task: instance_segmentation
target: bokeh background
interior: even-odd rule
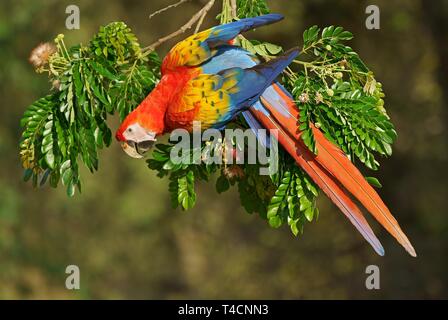
[[[166,181],[159,179],[145,165],[124,155],[117,144],[101,152],[100,171],[93,175],[84,170],[84,193],[72,199],[66,197],[64,188],[55,190],[47,187],[36,190],[21,180],[22,171],[18,155],[18,144],[21,132],[19,121],[26,107],[47,92],[50,85],[43,75],[36,75],[27,61],[30,52],[38,43],[51,40],[59,33],[65,33],[68,44],[87,43],[100,26],[112,21],[123,20],[131,27],[144,46],[175,30],[200,8],[202,1],[196,0],[149,20],[149,14],[169,4],[168,0],[35,1],[1,0],[0,17],[0,299],[66,298],[71,299],[153,298],[322,299],[431,298],[448,298],[448,168],[447,128],[448,76],[448,0],[375,0],[381,11],[381,29],[369,31],[365,27],[367,1],[282,0],[270,1],[272,11],[283,13],[286,21],[256,31],[256,37],[290,47],[300,44],[302,30],[312,25],[340,25],[356,34],[352,46],[375,72],[387,92],[386,105],[399,133],[392,158],[383,160],[378,175],[384,186],[380,193],[414,244],[419,256],[414,260],[387,234],[375,224],[375,228],[386,250],[386,257],[378,257],[338,210],[324,196],[320,200],[321,215],[318,222],[306,225],[304,235],[294,239],[287,227],[275,231],[256,215],[248,215],[240,206],[236,189],[218,196],[212,184],[200,184],[197,191],[199,196],[197,207],[187,213],[171,210]],[[81,272],[81,291],[68,291],[65,287],[65,267],[71,264],[79,265]],[[75,3],[81,8],[81,30],[65,30],[65,7]],[[381,289],[370,291],[365,288],[365,267],[371,264],[379,265],[381,272]],[[220,8],[218,3],[205,24],[211,26]],[[159,51],[163,56],[175,40],[162,46]],[[118,119],[111,119],[111,127],[116,128]]]

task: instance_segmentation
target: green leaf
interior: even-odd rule
[[[93,60],[92,59],[89,63],[97,73],[103,76],[109,80],[114,81],[112,80],[117,80],[117,76],[108,70],[106,66],[100,64]]]
[[[313,220],[314,208],[310,207],[308,207],[308,209],[307,207],[305,211],[304,209],[304,214],[307,220],[310,222]]]
[[[230,188],[230,184],[227,178],[226,178],[222,175],[220,175],[217,180],[216,183],[216,189],[218,193],[222,193],[226,191]]]
[[[269,225],[274,228],[278,228],[282,225],[282,221],[280,217],[276,215],[269,218]]]
[[[365,178],[369,184],[373,186],[378,188],[382,188],[382,185],[377,178],[373,177],[365,177]]]
[[[261,45],[266,49],[266,51],[272,55],[276,55],[280,53],[282,51],[282,47],[281,46],[266,42]]]
[[[73,197],[75,194],[76,188],[75,190],[75,185],[71,182],[70,182],[67,187],[67,194],[69,197]]]
[[[303,233],[303,226],[302,219],[289,219],[288,223],[290,227],[291,231],[292,232],[294,236],[298,236],[299,233]]]
[[[196,201],[196,194],[194,190],[194,175],[193,171],[189,171],[182,175],[177,178],[177,182],[178,186],[177,193],[178,191],[177,198],[178,204],[185,210],[191,209],[195,205]]]
[[[304,31],[303,36],[304,45],[306,46],[310,45],[310,43],[317,41],[319,32],[320,32],[320,28],[316,25],[315,25],[310,28]]]

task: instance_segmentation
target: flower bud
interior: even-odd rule
[[[315,98],[316,105],[317,104],[319,104],[323,102],[323,97],[321,93],[319,92],[317,92]]]
[[[55,39],[56,43],[57,42],[64,39],[64,34],[58,34],[56,38]]]
[[[54,80],[52,83],[52,87],[57,91],[61,90],[60,89],[61,81],[59,80]]]
[[[347,61],[345,58],[339,62],[340,67],[344,69],[345,69],[345,66],[347,66]]]
[[[230,165],[232,166],[227,166],[224,168],[222,172],[225,177],[229,180],[241,179],[244,178],[245,174],[243,169],[238,165]]]
[[[32,51],[29,58],[29,62],[37,69],[41,68],[47,65],[49,62],[51,56],[56,53],[57,49],[54,45],[47,42],[48,43],[42,43],[32,50]]]
[[[309,102],[309,96],[308,94],[304,92],[305,93],[302,93],[299,97],[299,101],[304,104],[305,103]]]
[[[341,79],[343,77],[343,73],[341,72],[336,72],[334,75],[335,78],[337,79]]]

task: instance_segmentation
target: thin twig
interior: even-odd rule
[[[205,16],[206,16],[208,11],[204,11],[201,17],[198,22],[194,32],[195,34],[198,33],[199,30],[204,20]]]
[[[194,33],[198,33],[199,29],[200,29],[202,24],[204,21],[205,17],[210,9],[211,7],[207,8],[209,9],[203,11],[201,18],[196,26],[196,30],[195,28]]]
[[[152,51],[163,43],[183,33],[192,27],[196,21],[197,22],[201,18],[204,12],[208,12],[215,2],[215,0],[209,0],[206,5],[194,15],[193,16],[190,20],[179,29],[176,31],[166,36],[161,38],[152,44],[142,49],[142,51]]]
[[[233,19],[236,19],[237,17],[237,1],[235,0],[230,0],[231,6],[231,14]]]
[[[174,8],[190,0],[181,0],[176,3],[170,5],[166,7],[156,11],[153,13],[149,15],[149,19],[153,18],[155,16],[168,10],[172,8]]]

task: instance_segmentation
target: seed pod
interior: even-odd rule
[[[59,80],[54,80],[52,83],[52,88],[53,88],[57,91],[61,90],[60,89],[61,81]]]
[[[334,75],[335,78],[337,79],[341,79],[343,77],[343,73],[341,72],[336,72]]]
[[[309,97],[308,93],[304,93],[306,92],[302,93],[299,97],[299,101],[303,104],[309,102]]]

